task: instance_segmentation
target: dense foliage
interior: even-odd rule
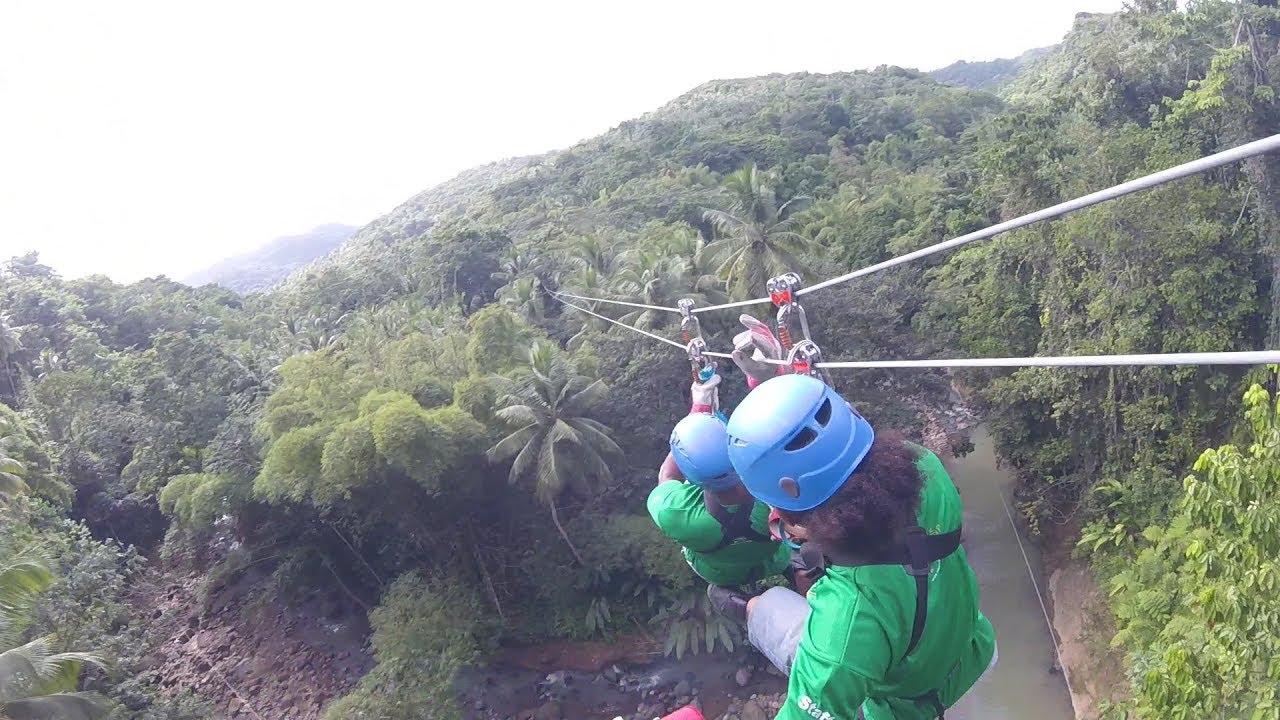
[[[1248,446],[1229,445],[1205,451],[1194,465],[1195,473],[1184,480],[1184,492],[1170,517],[1147,527],[1129,550],[1136,553],[1136,563],[1117,571],[1110,584],[1120,628],[1113,644],[1130,649],[1130,673],[1135,692],[1131,709],[1141,718],[1271,717],[1280,706],[1277,694],[1280,683],[1280,595],[1280,532],[1280,407],[1260,385],[1253,385],[1245,395]],[[1107,541],[1106,535],[1085,536],[1083,544],[1099,548]]]
[[[761,295],[770,274],[793,269],[810,281],[900,254],[1139,175],[1280,131],[1280,113],[1269,80],[1279,71],[1280,12],[1269,2],[1141,0],[1119,16],[1082,16],[1060,47],[1020,58],[1017,67],[952,68],[951,83],[1002,86],[997,96],[900,69],[713,81],[644,116],[563,151],[480,167],[410,200],[271,293],[241,296],[212,286],[194,290],[158,277],[123,287],[100,277],[63,281],[33,255],[12,259],[0,273],[0,401],[0,490],[36,507],[9,521],[83,546],[112,585],[136,572],[136,550],[119,550],[107,537],[222,576],[265,567],[283,602],[322,592],[371,615],[379,666],[330,715],[348,717],[450,717],[449,673],[495,641],[608,635],[653,622],[670,630],[670,650],[733,644],[739,639],[707,617],[687,568],[641,513],[669,428],[687,408],[688,364],[679,352],[562,305],[552,291],[671,307],[682,296],[709,303]],[[830,359],[1229,350],[1280,347],[1280,160],[1272,157],[1230,167],[806,296],[814,336]],[[1265,645],[1226,650],[1180,618],[1226,600],[1185,595],[1202,581],[1185,543],[1234,519],[1203,511],[1203,489],[1186,496],[1176,480],[1202,448],[1233,439],[1246,372],[1217,368],[1117,368],[963,373],[860,371],[837,375],[837,384],[875,422],[916,432],[956,386],[982,410],[1004,459],[1019,473],[1018,504],[1036,528],[1084,528],[1105,581],[1116,583],[1121,644],[1132,653],[1135,711],[1164,718],[1263,701],[1262,694],[1212,694],[1254,674]],[[1197,471],[1237,488],[1271,471],[1263,449],[1240,460],[1225,450],[1201,460]],[[653,333],[677,336],[672,313],[598,305],[591,309]],[[1223,578],[1252,593],[1247,564],[1262,548],[1218,553]],[[64,636],[71,649],[117,653],[97,621]],[[729,313],[702,316],[710,344],[725,350],[737,325]],[[114,697],[131,684],[127,661],[93,682]],[[731,408],[745,388],[728,367],[724,403]],[[78,577],[68,559],[50,567],[67,583]],[[1162,683],[1165,670],[1181,678],[1175,692]]]

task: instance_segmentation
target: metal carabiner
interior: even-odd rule
[[[787,362],[793,373],[808,375],[822,381],[829,386],[834,387],[831,377],[827,370],[818,366],[822,361],[822,353],[816,343],[809,339],[805,339],[795,345],[788,354]]]
[[[710,379],[710,374],[714,373],[715,363],[705,355],[708,346],[703,338],[699,336],[690,340],[686,347],[689,359],[696,379],[700,382],[704,382]],[[712,372],[703,376],[708,369]]]
[[[703,337],[695,337],[687,344],[687,350],[695,383],[705,383],[709,381],[715,376],[717,367],[714,361],[706,355],[707,345]],[[718,388],[714,391],[711,406],[711,413],[727,423],[727,419],[721,411],[718,392]]]
[[[793,318],[798,319],[798,328],[802,336],[801,340],[811,340],[807,318],[803,306],[796,300],[801,284],[801,280],[797,273],[788,273],[771,279],[766,283],[770,298],[778,309],[776,319],[777,335],[784,353],[789,352],[796,342],[791,331],[791,322]]]
[[[681,325],[681,333],[684,340],[692,368],[694,379],[699,382],[706,382],[714,372],[715,364],[704,355],[708,347],[701,333],[700,323],[698,319],[692,312],[695,302],[691,299],[683,298],[677,301],[677,306],[682,316]]]
[[[677,301],[677,306],[682,316],[681,323],[681,333],[686,344],[690,343],[696,338],[701,338],[700,323],[698,319],[692,312],[693,308],[695,304],[693,300],[688,298],[683,298]]]

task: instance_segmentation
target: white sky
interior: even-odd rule
[[[709,79],[798,71],[829,72],[890,64],[931,69],[956,61],[1005,57],[1059,41],[1077,11],[1115,11],[1123,0],[960,0],[781,2],[698,0],[631,2],[358,2],[300,1],[0,0],[0,260],[33,249],[68,278],[103,272],[122,282],[162,273],[175,278],[281,235],[300,232],[325,222],[365,223],[425,188],[479,163],[563,147],[641,114]]]

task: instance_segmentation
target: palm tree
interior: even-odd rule
[[[605,278],[594,267],[580,266],[577,271],[567,276],[561,275],[556,279],[563,289],[573,294],[589,297],[608,297],[608,291],[605,285]],[[605,331],[610,327],[609,323],[591,315],[582,314],[582,327],[565,345],[572,350],[578,348],[586,336],[593,331]],[[595,311],[597,303],[592,303],[588,308]]]
[[[767,184],[769,179],[752,164],[748,164],[724,178],[723,186],[733,197],[729,210],[704,209],[704,218],[716,229],[717,239],[705,248],[716,261],[718,275],[727,281],[730,295],[743,298],[763,292],[768,279],[786,272],[803,272],[803,266],[796,253],[811,249],[814,243],[792,230],[795,218],[789,214],[797,203],[807,198],[796,198],[778,206],[775,191]]]
[[[630,256],[627,266],[618,273],[615,283],[618,299],[661,307],[674,307],[678,298],[697,294],[690,292],[689,263],[684,258],[645,251],[638,251]],[[645,309],[637,309],[624,315],[619,321],[645,329],[654,329],[675,318],[671,313]]]
[[[491,274],[492,279],[502,281],[509,284],[519,278],[535,274],[541,268],[541,259],[536,255],[529,252],[522,252],[512,247],[504,257],[500,266],[500,270]]]
[[[611,244],[594,235],[574,237],[569,243],[568,252],[569,256],[583,267],[593,269],[601,275],[608,276],[612,274],[616,264],[617,254]]]
[[[612,438],[610,428],[586,416],[601,403],[608,390],[604,382],[579,375],[559,350],[551,344],[535,343],[529,353],[530,372],[499,399],[498,417],[519,427],[488,450],[489,461],[497,463],[515,457],[509,473],[511,484],[530,476],[535,482],[535,493],[539,500],[548,504],[555,526],[579,563],[584,562],[558,517],[557,500],[569,489],[585,492],[590,478],[608,482],[613,478],[606,458],[620,458],[621,450]]]
[[[76,652],[54,653],[52,638],[43,637],[21,644],[18,635],[19,621],[29,613],[35,598],[53,582],[53,576],[41,558],[25,555],[0,559],[0,718],[44,718],[50,720],[77,720],[100,717],[106,711],[99,697],[92,694],[75,692],[81,669],[85,664],[102,665],[102,660],[94,654]]]
[[[0,417],[0,495],[14,495],[27,491],[27,486],[23,478],[25,471],[24,465],[15,458],[9,455],[9,450],[12,444],[12,437],[15,431],[8,419]]]
[[[17,401],[17,390],[10,363],[14,355],[23,349],[21,338],[22,328],[11,325],[11,316],[7,314],[0,314],[0,366],[3,366],[9,389],[9,395]]]
[[[505,286],[498,291],[497,296],[501,303],[510,307],[522,316],[535,321],[543,319],[545,299],[541,283],[535,276],[516,277],[515,281]]]
[[[694,228],[686,226],[679,227],[658,240],[657,245],[663,253],[683,258],[687,261],[686,273],[688,277],[686,286],[693,291],[689,293],[678,293],[679,297],[693,297],[705,300],[709,303],[716,304],[729,301],[725,288],[725,282],[717,274],[717,264],[712,253],[707,251],[707,245]]]

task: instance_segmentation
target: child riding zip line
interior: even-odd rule
[[[720,376],[714,374],[704,382],[694,382],[692,389],[693,401],[690,413],[675,426],[670,437],[670,451],[659,472],[658,484],[648,497],[647,507],[655,523],[664,534],[682,545],[685,559],[697,575],[713,585],[739,587],[752,584],[769,577],[787,573],[791,557],[790,549],[771,538],[768,529],[769,507],[755,501],[740,482],[729,460],[725,423],[713,414]]]
[[[757,334],[735,338],[734,362],[759,384],[736,409],[727,426],[729,458],[743,484],[754,498],[775,508],[788,543],[801,547],[803,556],[826,566],[805,597],[785,588],[773,588],[757,596],[711,584],[707,592],[715,609],[747,626],[749,640],[789,676],[788,697],[777,718],[833,720],[924,720],[941,717],[996,661],[994,629],[978,608],[978,584],[959,541],[962,513],[960,495],[937,456],[891,431],[878,434],[843,398],[821,380],[805,375],[777,375],[780,347]]]

